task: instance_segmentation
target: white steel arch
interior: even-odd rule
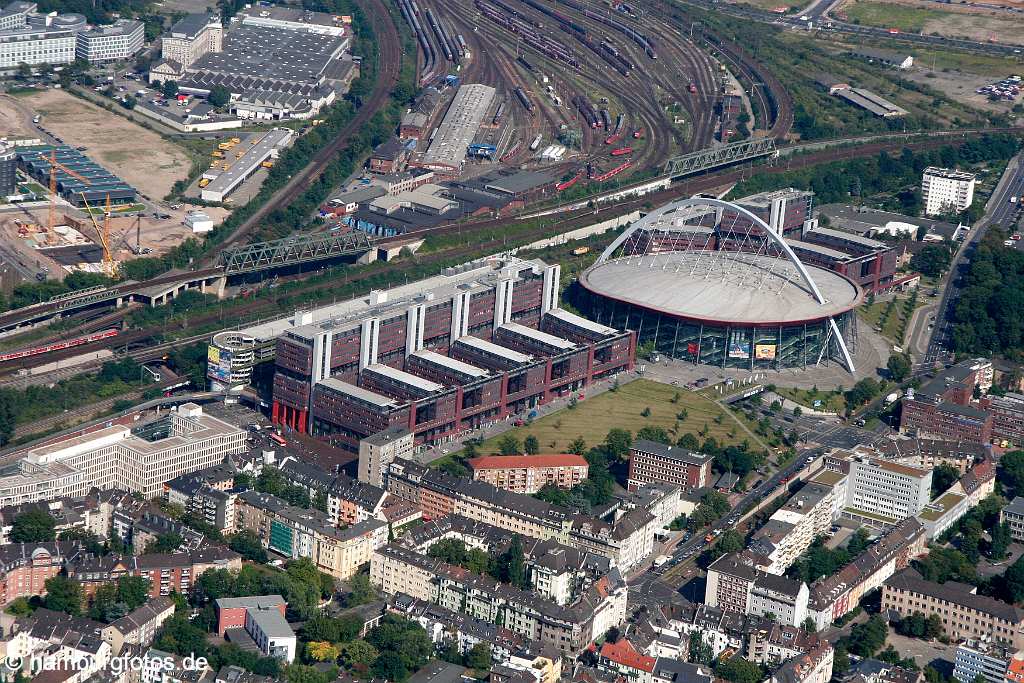
[[[711,207],[733,211],[749,220],[755,225],[762,228],[768,236],[786,255],[791,264],[795,267],[819,304],[825,304],[826,301],[803,264],[782,237],[756,215],[741,206],[721,200],[701,197],[691,197],[659,208],[633,224],[606,248],[597,261],[599,263],[606,261],[635,231],[646,228],[648,224],[657,220],[670,213],[683,209],[694,207]]]
[[[597,260],[598,264],[607,261],[616,250],[637,231],[645,228],[668,214],[684,209],[695,207],[710,207],[732,211],[748,219],[755,225],[763,229],[768,237],[786,256],[789,261],[796,269],[818,303],[823,305],[827,302],[804,265],[783,238],[761,219],[750,211],[736,204],[718,199],[695,196],[665,205],[646,215],[640,220],[635,222],[620,235],[605,249]],[[850,373],[855,372],[853,361],[842,335],[834,318],[829,317],[829,325]]]

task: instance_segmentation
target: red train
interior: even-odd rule
[[[43,346],[26,349],[0,354],[0,362],[8,361],[31,356],[39,355],[87,344],[109,338],[117,336],[119,332],[115,329],[111,329],[95,333],[91,335],[58,342]]]
[[[611,156],[620,156],[624,155],[629,154],[633,151],[631,147],[624,147],[622,148],[618,148],[611,151]]]
[[[584,171],[582,168],[576,175],[569,179],[556,185],[556,190],[560,192],[570,188],[576,184],[580,179],[583,175]]]

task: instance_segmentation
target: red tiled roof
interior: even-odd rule
[[[654,670],[656,659],[639,653],[628,640],[624,638],[615,643],[606,642],[602,645],[600,654],[602,658],[607,659],[613,662],[629,668],[640,670],[650,673]]]
[[[588,466],[586,459],[581,456],[573,454],[548,454],[544,455],[483,456],[466,460],[473,470],[490,469],[525,468],[536,467],[559,467]]]

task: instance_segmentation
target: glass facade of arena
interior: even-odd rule
[[[842,362],[842,356],[827,319],[804,323],[787,323],[780,325],[737,325],[693,321],[602,297],[580,289],[579,304],[585,315],[596,322],[616,328],[636,331],[638,348],[649,347],[663,355],[684,361],[727,368],[760,369],[805,368],[832,361]],[[851,311],[836,316],[835,320],[852,356],[856,347],[856,315]]]

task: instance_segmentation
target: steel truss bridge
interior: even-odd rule
[[[768,137],[762,137],[705,149],[672,158],[667,161],[662,174],[672,179],[763,156],[772,156],[778,154],[774,138]]]
[[[295,236],[267,242],[255,243],[222,251],[218,263],[227,276],[342,256],[361,254],[371,249],[372,245],[366,233],[354,231],[342,234],[332,234],[326,233]]]

